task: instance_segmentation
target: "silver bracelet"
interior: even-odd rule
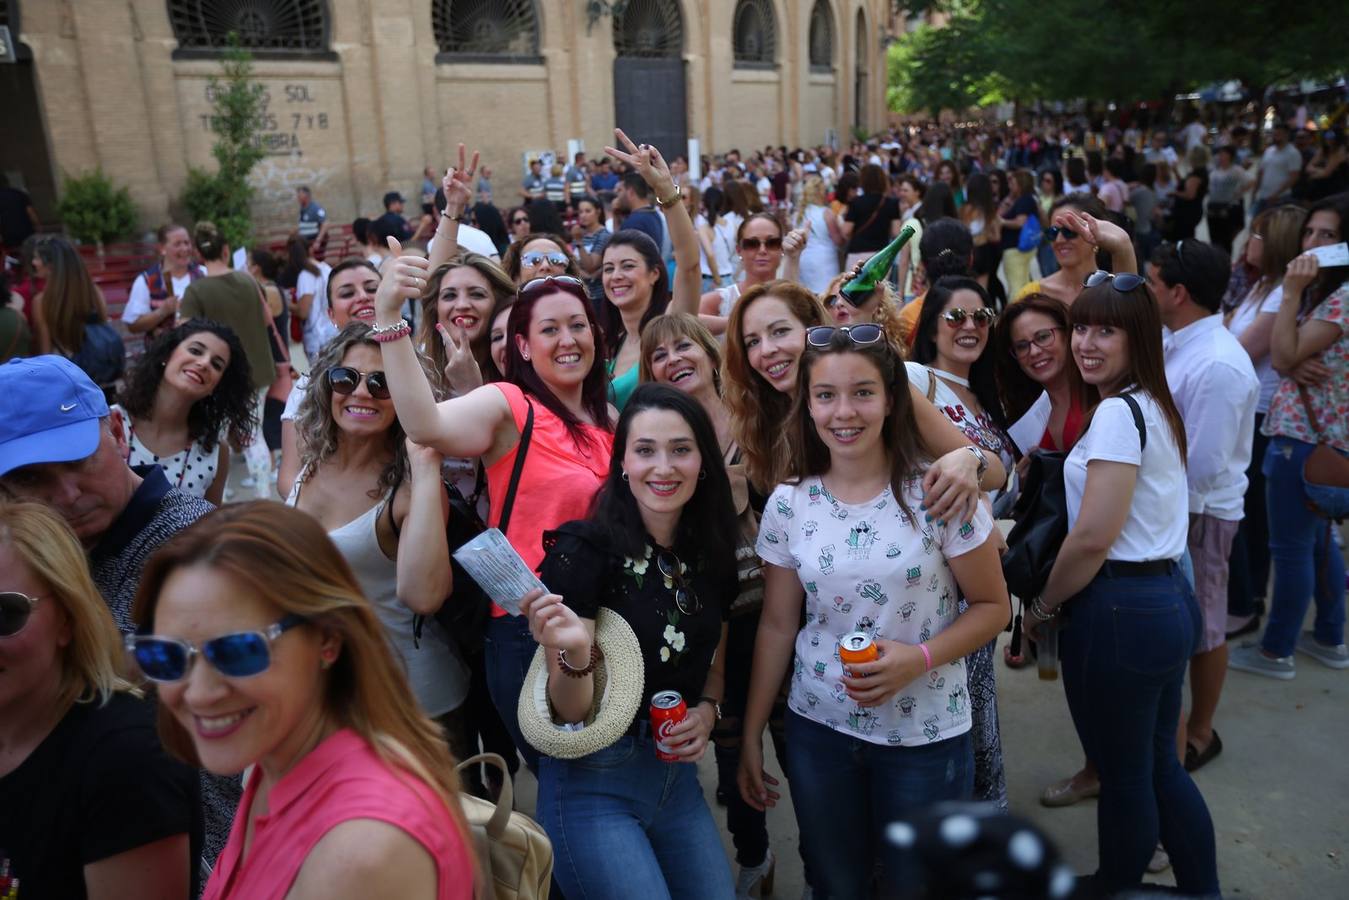
[[[973,453],[978,461],[976,477],[980,482],[989,467],[989,463],[987,457],[981,448],[970,443],[963,448]]]
[[[1043,620],[1048,621],[1057,617],[1059,613],[1058,606],[1051,610],[1045,607],[1040,597],[1034,597],[1030,602],[1030,609],[1035,616]]]

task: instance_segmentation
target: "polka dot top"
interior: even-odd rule
[[[137,434],[130,415],[118,405],[112,407],[121,413],[129,450],[126,460],[129,466],[156,464],[162,468],[170,485],[189,495],[203,498],[215,480],[217,472],[219,446],[210,451],[204,450],[200,441],[196,441],[173,455],[161,456],[156,454],[141,441]]]

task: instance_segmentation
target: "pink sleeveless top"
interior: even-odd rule
[[[415,839],[434,858],[438,879],[437,900],[470,900],[473,896],[473,871],[470,851],[450,814],[431,787],[402,770],[392,770],[358,734],[346,728],[331,735],[305,757],[273,787],[269,799],[270,813],[255,818],[253,841],[248,858],[241,862],[248,816],[261,775],[256,768],[250,776],[232,826],[229,839],[205,888],[203,899],[284,900],[309,853],[325,834],[341,823],[357,819],[371,819],[395,825]]]

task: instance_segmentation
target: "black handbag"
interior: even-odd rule
[[[1007,537],[1008,548],[1002,559],[1004,577],[1011,594],[1025,601],[1042,595],[1060,548],[1068,532],[1068,511],[1064,478],[1065,453],[1041,451],[1031,454],[1028,471],[1012,515],[1016,524]],[[1146,446],[1147,433],[1141,410],[1136,400],[1127,393],[1119,395],[1130,407],[1140,438],[1140,453]]]

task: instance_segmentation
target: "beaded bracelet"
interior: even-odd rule
[[[598,644],[592,641],[588,664],[583,668],[575,668],[567,661],[564,650],[557,650],[557,659],[561,673],[565,676],[578,679],[591,674],[595,669],[600,658]]]
[[[385,326],[372,326],[370,335],[373,340],[380,343],[391,342],[411,335],[412,331],[411,327],[406,320],[400,318],[396,323]]]

